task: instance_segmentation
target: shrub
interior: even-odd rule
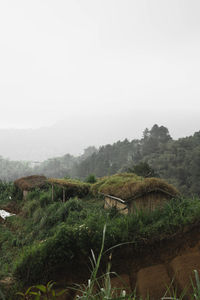
[[[15,195],[15,188],[13,184],[11,183],[4,182],[0,180],[0,200],[1,204],[6,204],[6,203],[11,201]],[[15,197],[15,200],[17,200],[19,196],[18,194],[18,197]]]
[[[22,209],[22,212],[24,216],[29,216],[30,218],[38,207],[39,207],[38,200],[32,199],[34,200],[28,201],[26,201]]]
[[[14,267],[14,275],[17,280],[22,280],[24,284],[31,283],[35,283],[39,280],[45,281],[49,280],[52,275],[53,271],[60,267],[69,267],[73,261],[75,254],[75,248],[76,242],[73,233],[73,229],[67,227],[61,226],[59,230],[54,237],[50,238],[46,241],[42,242],[36,244],[30,248],[25,248],[21,256],[17,261]]]
[[[41,192],[39,200],[40,206],[43,208],[49,204],[52,203],[52,200],[50,192]]]
[[[88,176],[85,180],[85,182],[90,183],[92,184],[96,182],[97,180],[94,174],[92,174],[88,175]]]

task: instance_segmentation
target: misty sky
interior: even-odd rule
[[[114,138],[119,133],[118,138],[129,137],[128,126],[137,129],[141,135],[141,130],[156,123],[167,126],[175,136],[184,136],[200,129],[199,115],[200,111],[200,0],[63,0],[2,0],[0,6],[0,128],[37,128],[43,126],[49,126],[61,120],[65,119],[72,123],[74,127],[88,125],[87,122],[98,120],[97,126],[102,127],[105,133],[104,122],[109,126],[109,120],[116,123]],[[112,135],[111,129],[107,134]]]

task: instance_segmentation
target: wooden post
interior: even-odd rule
[[[54,202],[54,185],[52,183],[52,202]]]
[[[65,202],[65,189],[63,187],[63,202]]]

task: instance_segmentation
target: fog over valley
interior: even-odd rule
[[[98,147],[107,144],[111,144],[119,140],[123,141],[126,138],[130,140],[142,138],[142,133],[146,127],[151,128],[155,123],[166,126],[169,130],[171,136],[175,139],[192,135],[200,129],[199,113],[195,112],[189,113],[185,111],[178,111],[174,112],[162,111],[157,112],[153,110],[133,110],[128,113],[122,114],[106,114],[102,116],[88,115],[82,115],[72,116],[53,125],[40,128],[30,129],[0,129],[0,155],[11,160],[42,161],[51,158],[64,155],[68,153],[75,156],[81,155],[84,149],[90,146],[94,146]]]
[[[80,155],[86,147],[93,145],[97,147],[120,140],[140,138],[145,127],[151,128],[155,124],[166,126],[174,139],[191,135],[200,129],[199,113],[200,83],[200,38],[199,1],[171,0],[165,2],[157,0],[148,1],[114,0],[90,1],[65,1],[37,0],[32,3],[22,0],[18,1],[11,0],[0,2],[0,26],[5,29],[0,32],[0,101],[1,105],[0,118],[0,155],[15,160],[41,160],[66,154]]]

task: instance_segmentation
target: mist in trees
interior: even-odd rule
[[[134,172],[144,177],[153,176],[158,176],[167,180],[178,188],[183,194],[188,195],[196,194],[200,196],[200,132],[196,132],[193,136],[182,138],[177,140],[173,140],[167,128],[163,126],[159,126],[156,124],[150,129],[146,128],[141,139],[135,139],[131,141],[127,139],[110,144],[102,146],[98,149],[91,145],[85,149],[83,154],[77,157],[68,154],[43,161],[39,166],[31,167],[30,162],[23,162],[13,161],[0,157],[0,180],[5,181],[12,181],[20,177],[36,174],[40,174],[49,177],[70,177],[85,180],[92,174],[96,177],[111,175],[118,172]]]

